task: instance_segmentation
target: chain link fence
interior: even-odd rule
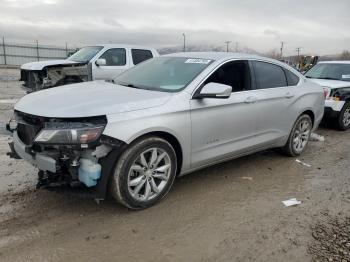
[[[37,61],[63,59],[67,58],[70,54],[76,51],[76,48],[68,48],[68,44],[64,47],[53,46],[47,45],[42,45],[37,41],[31,44],[21,44],[12,42],[8,42],[5,38],[2,38],[0,44],[0,65],[19,66],[25,63]]]

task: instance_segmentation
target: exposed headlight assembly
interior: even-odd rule
[[[77,123],[55,122],[46,123],[44,129],[42,129],[36,137],[34,141],[38,143],[49,144],[87,144],[95,141],[99,138],[103,131],[105,126],[103,125],[98,125],[98,126],[88,123]]]

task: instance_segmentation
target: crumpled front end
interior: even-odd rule
[[[88,81],[92,81],[92,69],[91,64],[83,63],[71,63],[73,64],[52,65],[44,67],[42,70],[33,70],[21,68],[20,81],[24,81],[22,87],[29,93],[49,88],[68,84],[84,82]]]
[[[106,116],[64,119],[35,116],[16,111],[14,116],[9,123],[7,127],[13,134],[13,140],[10,144],[11,151],[10,156],[14,158],[21,158],[31,163],[39,169],[39,179],[37,187],[47,187],[63,185],[68,185],[75,186],[83,184],[90,188],[94,188],[98,199],[104,199],[107,185],[108,179],[113,169],[114,164],[118,156],[124,147],[125,143],[102,134],[107,122]]]
[[[22,87],[29,93],[35,91],[40,90],[42,86],[44,75],[44,71],[40,70],[29,70],[21,69],[20,74],[20,81],[23,81],[23,83]]]

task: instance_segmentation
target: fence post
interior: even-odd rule
[[[65,45],[66,51],[66,57],[68,57],[68,45],[66,41],[66,47]]]
[[[36,40],[36,44],[37,56],[37,61],[40,61],[39,55],[39,51],[38,40]]]
[[[2,41],[3,49],[4,63],[6,65],[7,65],[6,56],[5,41],[5,39],[3,35]]]

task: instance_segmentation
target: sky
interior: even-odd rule
[[[344,50],[350,50],[350,0],[213,0],[70,0],[0,0],[0,35],[9,41],[33,42],[37,40],[41,43],[62,46],[67,42],[69,46],[80,46],[101,43],[123,43],[153,46],[157,48],[177,46],[181,46],[183,42],[183,32],[186,36],[186,45],[225,47],[225,41],[231,41],[230,50],[234,50],[237,42],[238,49],[245,48],[253,49],[259,52],[269,52],[274,49],[279,50],[282,40],[284,44],[284,55],[294,55],[297,47],[301,47],[302,53],[325,55],[340,53]]]

